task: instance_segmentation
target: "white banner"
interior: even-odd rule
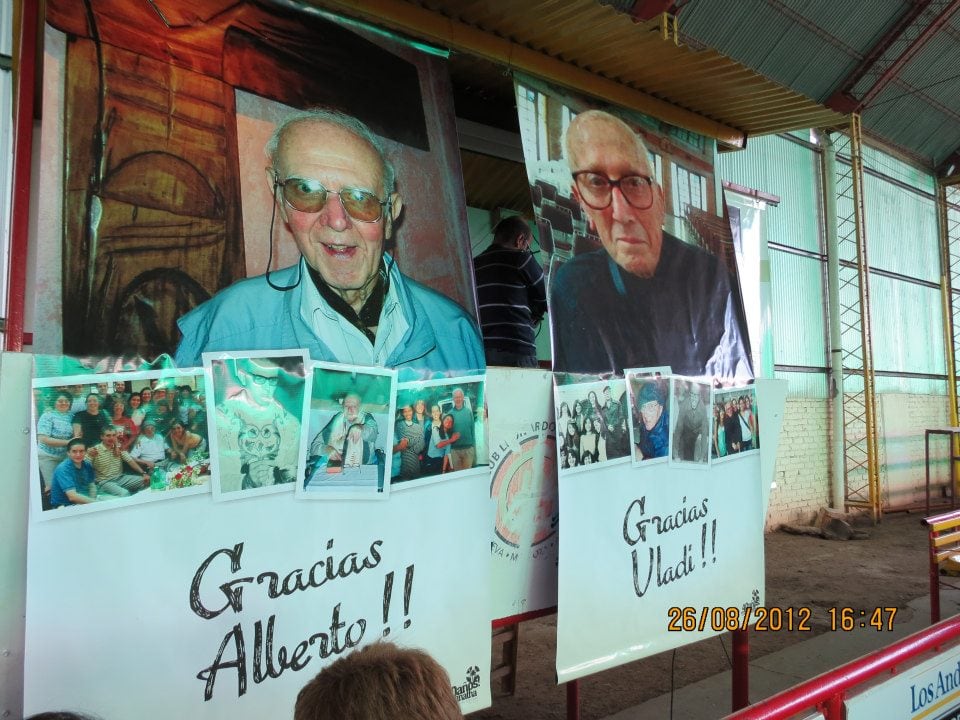
[[[490,622],[487,548],[476,540],[488,534],[490,512],[485,467],[464,476],[402,493],[382,503],[339,501],[325,503],[297,501],[292,492],[216,504],[207,494],[30,524],[29,535],[25,675],[25,713],[68,708],[108,717],[197,718],[291,717],[296,693],[320,669],[351,648],[383,638],[430,651],[447,670],[465,713],[489,705]]]
[[[879,685],[845,701],[847,720],[864,720],[868,718],[901,718],[905,720],[958,720],[960,716],[960,647],[954,647],[914,667],[899,672]],[[870,625],[882,608],[853,612],[851,622],[861,628],[883,626],[889,614],[881,617],[876,625]]]
[[[557,603],[558,508],[555,427],[552,398],[552,376],[549,371],[532,369],[488,368],[487,397],[490,458],[490,490],[496,513],[490,532],[493,618],[503,618],[554,607]]]
[[[760,380],[756,383],[762,441],[760,454],[748,454],[699,471],[664,463],[632,466],[629,457],[560,474],[561,523],[557,668],[559,682],[564,682],[724,632],[742,622],[744,608],[764,605],[763,502],[762,484],[769,484],[771,477],[761,476],[761,459],[775,457],[785,397],[785,382]]]

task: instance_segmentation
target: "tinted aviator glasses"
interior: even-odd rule
[[[383,214],[383,209],[390,202],[380,200],[377,196],[367,190],[347,187],[335,192],[327,189],[317,180],[307,178],[291,177],[282,179],[275,172],[275,191],[279,189],[285,203],[297,211],[312,213],[320,212],[324,207],[330,194],[336,194],[344,210],[355,221],[371,223],[379,221]]]
[[[602,174],[589,171],[573,172],[573,177],[582,200],[590,207],[596,210],[603,210],[610,206],[612,199],[612,192],[614,188],[618,188],[629,205],[636,209],[643,210],[652,207],[654,196],[652,177],[637,175],[629,175],[613,180]]]

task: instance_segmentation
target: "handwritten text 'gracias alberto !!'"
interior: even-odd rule
[[[374,540],[365,553],[350,552],[338,558],[333,552],[334,541],[330,539],[326,546],[328,555],[307,568],[297,568],[282,576],[276,571],[264,571],[255,576],[234,577],[217,586],[224,603],[213,610],[201,598],[201,589],[209,582],[208,573],[229,561],[229,572],[234,575],[241,571],[244,543],[216,550],[201,563],[193,577],[189,593],[190,609],[204,620],[214,619],[229,609],[236,613],[243,611],[244,591],[255,585],[263,587],[268,598],[272,600],[323,587],[329,583],[377,568],[382,559],[383,540]],[[349,623],[341,619],[341,602],[333,605],[330,626],[297,643],[290,652],[286,645],[274,643],[275,613],[265,620],[255,620],[252,653],[252,680],[258,684],[269,678],[277,678],[288,668],[299,672],[316,655],[323,659],[336,655],[359,644],[364,636],[368,623],[366,618],[358,618]],[[243,696],[248,688],[247,651],[242,624],[238,622],[226,634],[212,663],[195,676],[205,682],[204,701],[212,699],[217,673],[222,670],[235,669],[237,674],[237,696]],[[391,570],[384,577],[383,600],[383,637],[391,633],[388,624],[394,577]],[[412,564],[406,567],[403,596],[404,628],[409,627],[410,599],[415,568]],[[223,657],[232,642],[233,646],[232,656]]]

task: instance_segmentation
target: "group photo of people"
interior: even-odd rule
[[[392,445],[393,421],[393,404],[396,393],[396,373],[392,370],[373,368],[363,370],[347,369],[327,363],[315,363],[312,372],[313,377],[310,401],[306,468],[299,491],[309,498],[386,498],[390,488],[389,477],[385,476],[386,458]]]
[[[393,439],[391,476],[394,487],[413,481],[434,481],[441,475],[469,469],[487,464],[486,433],[486,420],[484,404],[484,380],[466,381],[462,379],[401,383],[398,387]],[[426,482],[414,482],[411,486],[420,485]]]
[[[625,371],[631,412],[630,431],[634,465],[647,464],[654,460],[665,461],[669,457],[670,402],[669,381],[670,367],[661,368],[633,369]]]
[[[717,460],[744,453],[759,451],[759,438],[755,387],[750,386],[731,389],[715,390],[713,400],[713,412],[714,424],[712,448],[712,458]]]
[[[204,378],[200,374],[165,377],[156,372],[99,376],[96,382],[66,382],[72,378],[48,378],[34,381],[37,483],[42,511],[129,497],[148,489],[152,491],[184,488],[204,484],[209,474],[209,449]]]
[[[607,381],[557,385],[555,403],[557,419],[557,441],[558,467],[562,471],[623,458],[630,454],[630,435],[628,425],[628,407],[625,381],[620,378]]]
[[[204,354],[204,367],[211,373],[213,398],[212,411],[216,432],[211,436],[214,473],[213,491],[215,499],[225,494],[231,498],[289,489],[302,471],[302,417],[304,413],[306,355],[303,350],[274,350],[231,354]]]

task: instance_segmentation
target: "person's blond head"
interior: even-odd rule
[[[430,655],[421,650],[401,648],[389,642],[377,642],[340,658],[316,675],[299,693],[295,704],[294,720],[463,720],[447,673]]]

